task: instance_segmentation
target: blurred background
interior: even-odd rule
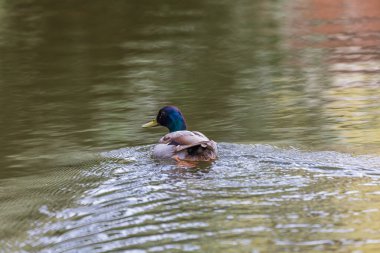
[[[0,0],[0,187],[4,185],[1,201],[8,200],[8,186],[22,182],[22,177],[44,175],[79,154],[95,153],[125,147],[132,147],[155,143],[167,130],[160,128],[150,130],[142,129],[141,125],[155,116],[159,108],[168,104],[176,105],[183,111],[190,129],[201,131],[214,140],[223,143],[258,143],[312,150],[342,151],[351,154],[380,154],[380,0],[298,0],[290,1],[272,0],[262,1],[240,0],[236,1],[214,0],[177,1],[173,0],[99,1]]]
[[[141,130],[141,124],[153,117],[159,108],[167,104],[178,105],[186,115],[190,129],[200,130],[219,142],[242,143],[272,143],[316,149],[359,151],[377,153],[380,140],[380,94],[378,90],[380,83],[380,2],[375,0],[360,1],[356,0],[341,1],[313,0],[288,2],[275,0],[269,1],[138,1],[68,1],[55,2],[40,0],[5,1],[0,0],[0,131],[1,177],[20,175],[39,166],[41,161],[68,152],[107,150],[121,147],[155,143],[166,129]]]

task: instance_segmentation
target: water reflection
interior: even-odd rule
[[[148,133],[141,130],[142,115],[153,114],[163,104],[175,104],[181,107],[193,129],[198,129],[218,140],[233,142],[258,142],[319,147],[375,145],[378,129],[378,97],[371,95],[378,85],[377,62],[376,11],[363,20],[367,29],[354,31],[347,36],[359,39],[351,45],[340,39],[348,24],[357,22],[351,16],[341,19],[340,12],[330,16],[325,23],[322,8],[338,11],[340,5],[319,6],[316,0],[310,8],[288,7],[286,16],[277,15],[282,5],[275,2],[245,2],[231,6],[227,3],[206,2],[182,3],[136,3],[119,1],[113,5],[95,4],[90,8],[84,4],[59,3],[54,7],[42,1],[7,3],[2,13],[1,64],[1,118],[6,124],[1,125],[1,137],[4,144],[0,151],[7,159],[1,162],[8,166],[30,169],[30,161],[41,170],[39,157],[43,154],[47,157],[80,149],[92,150],[151,143],[159,137],[160,133]],[[363,102],[359,105],[352,103],[352,93]],[[365,9],[355,14],[367,17]],[[352,112],[346,118],[341,112]],[[376,36],[367,36],[369,31]],[[24,173],[20,170],[11,174]],[[319,36],[317,42],[312,38]],[[356,90],[347,90],[351,86]]]
[[[330,119],[330,123],[325,125],[326,131],[333,132],[338,142],[351,144],[365,143],[369,146],[378,144],[379,136],[379,122],[378,112],[380,107],[379,98],[376,91],[379,85],[380,75],[379,47],[380,39],[379,33],[380,29],[380,8],[378,1],[368,1],[364,4],[357,0],[328,2],[328,1],[313,0],[305,2],[298,2],[290,8],[292,13],[297,11],[297,15],[291,15],[291,20],[288,30],[296,34],[289,42],[292,48],[303,51],[319,49],[319,52],[325,56],[316,60],[324,66],[320,71],[330,75],[328,87],[319,96],[324,102],[321,114]],[[311,58],[309,55],[297,54],[304,62]],[[316,71],[309,71],[309,79],[315,79]]]

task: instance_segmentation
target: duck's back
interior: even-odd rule
[[[209,139],[203,134],[199,132],[195,131],[190,131],[185,130],[181,131],[178,131],[167,134],[160,139],[160,143],[154,149],[153,153],[156,157],[163,158],[177,158],[182,160],[195,161],[208,161],[216,159],[217,155],[217,146],[215,142]]]

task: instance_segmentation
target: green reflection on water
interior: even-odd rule
[[[99,2],[90,4],[68,1],[53,4],[43,1],[22,1],[16,3],[5,1],[0,15],[2,37],[0,41],[1,60],[0,96],[2,125],[0,130],[2,142],[3,167],[28,167],[14,157],[29,159],[45,154],[82,150],[107,149],[124,146],[152,143],[161,135],[161,129],[153,133],[143,131],[138,127],[164,104],[175,104],[182,108],[192,129],[199,129],[219,141],[252,143],[257,142],[320,148],[338,149],[348,144],[354,147],[378,144],[378,118],[379,100],[372,86],[379,74],[360,72],[361,84],[353,89],[344,86],[340,72],[331,72],[331,66],[325,63],[335,48],[293,48],[293,38],[284,22],[286,14],[278,15],[283,7],[281,2],[242,1],[234,6],[226,2],[203,1],[187,3],[145,1],[140,3],[128,1],[116,1],[111,5]],[[347,55],[337,52],[334,57]],[[346,101],[361,100],[359,104]]]

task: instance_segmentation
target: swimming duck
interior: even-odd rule
[[[176,106],[166,106],[160,109],[155,119],[143,125],[144,128],[158,126],[160,125],[168,128],[169,132],[159,140],[159,144],[156,145],[153,150],[153,156],[157,158],[172,158],[178,161],[211,161],[216,159],[217,155],[217,143],[209,139],[202,133],[195,131],[188,131],[187,128],[186,122],[182,113]]]

